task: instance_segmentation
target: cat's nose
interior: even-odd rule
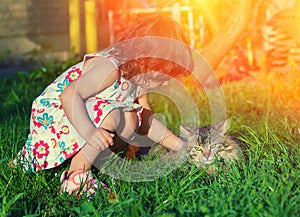
[[[207,151],[203,151],[203,153],[202,153],[205,159],[209,160],[209,159],[211,152],[210,150],[205,150]]]

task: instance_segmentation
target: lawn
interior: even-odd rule
[[[21,73],[9,78],[1,78],[0,85],[1,114],[0,121],[0,216],[157,216],[165,217],[180,216],[268,216],[273,217],[300,216],[300,120],[300,79],[299,72],[294,71],[284,74],[272,72],[266,73],[260,72],[241,80],[229,82],[222,84],[226,103],[226,112],[231,124],[228,132],[241,140],[244,147],[245,162],[232,167],[231,171],[213,176],[207,175],[204,171],[186,163],[177,168],[170,173],[153,180],[141,182],[131,182],[113,178],[103,173],[96,173],[96,177],[107,184],[117,195],[117,199],[111,200],[105,189],[101,189],[95,198],[88,200],[84,199],[80,200],[59,193],[59,176],[62,171],[52,170],[31,174],[24,174],[21,170],[9,168],[8,163],[22,147],[26,140],[29,127],[29,121],[31,102],[61,70],[65,69],[68,65],[56,65],[50,64],[31,73]],[[172,130],[176,131],[179,123],[178,111],[171,101],[164,102],[164,96],[151,96],[154,111],[162,114],[166,123]],[[209,123],[210,112],[205,92],[194,87],[188,87],[197,105],[202,123]]]

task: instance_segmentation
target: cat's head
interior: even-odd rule
[[[182,125],[180,127],[181,133],[181,137],[187,140],[187,144],[190,154],[189,161],[199,167],[203,168],[214,163],[216,157],[222,162],[234,160],[239,160],[240,150],[239,144],[234,141],[231,137],[226,134],[226,132],[229,127],[229,120],[224,120],[216,124],[199,127],[190,127]]]

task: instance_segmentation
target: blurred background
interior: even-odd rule
[[[299,67],[300,61],[300,0],[166,0],[57,0],[53,1],[43,0],[0,0],[0,74],[10,74],[18,68],[32,67],[32,60],[41,59],[63,61],[75,54],[81,56],[86,53],[96,52],[110,45],[117,38],[119,33],[138,18],[157,12],[170,16],[180,23],[185,32],[191,47],[201,53],[211,64],[214,69],[224,68],[219,74],[220,79],[236,79],[248,75],[251,71],[266,70],[275,70],[282,72],[291,68]],[[11,66],[15,67],[11,71]]]

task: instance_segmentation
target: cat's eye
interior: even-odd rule
[[[194,150],[198,151],[202,151],[204,149],[202,147],[198,146],[194,148],[196,149]]]

